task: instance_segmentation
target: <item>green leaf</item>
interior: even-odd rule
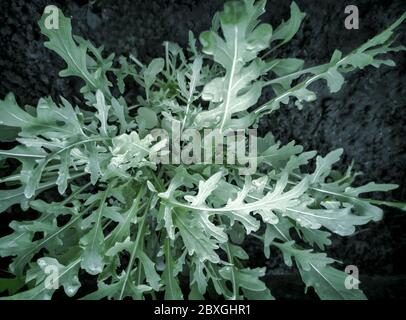
[[[97,90],[96,95],[96,104],[94,105],[98,112],[97,112],[96,116],[99,120],[101,125],[100,129],[100,133],[104,136],[108,136],[108,124],[109,112],[110,106],[106,105],[105,99],[103,93],[99,90]]]
[[[70,163],[70,152],[69,150],[64,152],[61,155],[61,164],[59,168],[58,175],[58,179],[57,177],[56,184],[57,184],[59,193],[61,194],[65,193],[66,190],[68,185],[68,181],[70,177],[69,173]]]
[[[397,188],[397,185],[391,184],[380,184],[370,183],[366,185],[356,188],[348,187],[347,184],[341,185],[334,182],[330,183],[325,183],[320,186],[316,188],[312,188],[315,192],[325,197],[328,196],[332,196],[336,199],[344,203],[347,203],[353,206],[354,213],[360,216],[365,216],[365,218],[370,219],[374,221],[378,221],[382,219],[383,213],[382,209],[373,205],[368,199],[359,198],[358,196],[363,193],[381,191],[389,191]]]
[[[363,52],[376,46],[377,46],[381,45],[385,43],[393,36],[393,32],[406,18],[406,12],[404,12],[401,17],[400,17],[392,24],[389,27],[379,34],[371,39],[359,48],[358,52]]]
[[[144,71],[143,76],[144,74],[144,83],[145,81],[146,90],[148,91],[154,83],[158,74],[162,72],[164,67],[165,61],[161,58],[157,58],[152,60],[148,66]]]
[[[316,245],[322,250],[324,250],[326,246],[330,246],[332,242],[329,238],[331,234],[328,232],[324,231],[305,228],[300,228],[300,232],[302,233],[303,240],[310,244],[312,246]]]
[[[252,300],[275,300],[275,299],[272,295],[269,289],[267,287],[265,290],[261,291],[254,291],[246,289],[243,288],[243,292],[247,299]]]
[[[0,278],[0,293],[3,293],[4,291],[8,291],[9,294],[14,294],[24,285],[24,281],[22,278],[16,277],[14,278]]]
[[[148,256],[147,256],[145,252],[141,251],[140,250],[137,254],[137,255],[140,261],[143,266],[143,268],[146,278],[146,280],[150,286],[150,287],[156,291],[159,291],[160,286],[160,281],[161,279],[158,273],[156,272],[155,267],[155,262],[154,264]]]
[[[79,281],[78,273],[79,269],[79,265],[78,261],[71,264],[67,266],[62,265],[56,259],[48,257],[37,259],[37,263],[46,276],[51,269],[56,275],[55,281],[58,278],[59,286],[63,286],[65,292],[67,296],[72,297],[76,294],[81,285]]]
[[[158,119],[156,113],[151,109],[144,107],[140,107],[137,111],[138,115],[137,115],[136,119],[140,132],[145,132],[146,129],[150,129],[155,128],[158,124]]]
[[[197,285],[198,292],[201,296],[205,294],[208,285],[207,278],[204,272],[205,266],[204,264],[197,259],[194,260],[195,268],[193,275],[193,279],[191,282],[192,286],[195,282]]]
[[[222,277],[227,280],[231,281],[235,281],[237,288],[241,288],[249,291],[250,292],[254,292],[262,296],[269,292],[263,281],[258,278],[265,276],[265,268],[257,268],[253,269],[247,268],[241,269],[237,269],[231,266],[224,266],[219,272]]]
[[[205,201],[218,186],[223,174],[222,172],[218,172],[205,181],[201,180],[199,181],[198,194],[195,196],[189,196],[191,195],[185,196],[186,200],[191,203],[192,206],[206,206],[206,205]]]
[[[104,298],[113,299],[119,299],[122,293],[122,298],[129,297],[137,300],[141,300],[146,292],[151,292],[151,287],[144,285],[134,285],[133,281],[129,281],[125,288],[124,292],[121,291],[127,278],[124,270],[115,282],[114,280],[111,284],[107,284],[102,281],[98,281],[98,289],[82,298],[82,300],[100,300]]]
[[[290,222],[287,218],[281,217],[277,224],[267,224],[264,235],[264,251],[265,257],[269,259],[270,255],[270,246],[276,238],[277,239],[285,242],[292,241],[289,230],[292,228],[292,224]]]
[[[280,244],[273,243],[282,251],[285,262],[288,266],[292,266],[292,257],[294,257],[302,278],[306,285],[306,287],[313,287],[320,298],[324,300],[362,300],[367,299],[360,289],[347,289],[345,286],[345,280],[349,275],[333,268],[329,264],[334,263],[333,259],[327,257],[325,253],[314,253],[310,250],[303,250],[295,247],[293,241]]]
[[[195,254],[198,256],[201,262],[208,260],[213,263],[217,263],[221,260],[215,250],[219,248],[217,242],[219,238],[226,242],[227,237],[224,237],[224,233],[217,228],[214,228],[214,233],[218,238],[215,240],[211,238],[213,229],[210,229],[196,221],[200,221],[199,217],[194,214],[191,216],[187,216],[184,212],[183,214],[175,213],[173,217],[174,219],[174,225],[178,228],[183,241],[191,256]],[[212,223],[210,226],[213,227]]]
[[[183,295],[176,277],[174,274],[174,263],[172,258],[170,245],[169,241],[165,241],[164,249],[165,255],[165,261],[166,265],[162,276],[162,280],[166,286],[165,295],[166,300],[183,300]]]
[[[121,98],[120,101],[113,97],[111,100],[112,113],[116,116],[120,124],[120,134],[123,134],[134,127],[133,121],[129,120],[128,112],[128,108],[124,101]]]
[[[102,229],[102,217],[106,214],[107,208],[106,200],[110,190],[108,189],[100,193],[100,202],[98,210],[92,213],[90,217],[94,222],[91,230],[80,239],[80,243],[84,251],[81,260],[81,267],[89,273],[89,274],[94,275],[101,273],[103,269],[104,264],[103,257],[103,253],[104,237]]]
[[[290,8],[290,19],[285,22],[282,22],[281,25],[277,28],[272,36],[271,41],[281,40],[279,45],[284,44],[288,42],[292,39],[299,29],[303,19],[305,18],[305,13],[301,12],[299,8],[295,2],[292,2]]]
[[[358,289],[347,289],[345,286],[345,281],[350,275],[331,267],[317,267],[312,264],[310,270],[306,271],[299,269],[303,280],[307,287],[313,287],[320,299],[325,300],[366,300],[366,297],[362,291]]]
[[[76,76],[81,78],[85,81],[86,85],[84,89],[81,89],[85,92],[90,91],[102,90],[107,95],[109,83],[106,77],[98,76],[97,71],[91,72],[87,62],[92,60],[87,53],[89,51],[93,53],[100,53],[88,42],[76,37],[76,42],[72,36],[71,20],[63,15],[62,11],[58,9],[58,28],[47,28],[45,22],[48,14],[44,13],[41,19],[38,23],[42,33],[48,37],[49,41],[45,42],[46,47],[54,51],[65,61],[67,67],[58,74],[63,77],[70,76]]]
[[[389,201],[385,201],[370,199],[367,200],[367,201],[372,204],[382,205],[392,207],[399,209],[403,211],[406,211],[406,204],[405,202]]]
[[[259,152],[258,161],[260,163],[265,163],[271,166],[272,168],[281,169],[285,167],[293,156],[299,154],[303,152],[303,147],[299,145],[295,145],[295,141],[292,141],[286,145],[281,146],[280,142],[275,143],[271,134],[267,134],[264,138],[260,138],[258,144],[258,154]]]
[[[296,104],[301,110],[302,106],[302,102],[310,102],[316,100],[316,94],[307,88],[308,86],[319,79],[326,79],[331,92],[337,92],[342,86],[344,82],[343,74],[358,68],[364,69],[368,64],[377,67],[383,64],[394,67],[395,63],[391,60],[381,60],[378,55],[394,52],[402,51],[406,50],[405,46],[392,47],[394,29],[398,27],[406,17],[404,13],[400,18],[387,29],[358,48],[354,50],[344,57],[339,50],[335,50],[330,62],[325,64],[291,72],[271,80],[266,83],[272,86],[276,95],[273,99],[264,104],[254,112],[258,115],[271,112],[279,109],[281,103],[285,104],[289,104],[289,98],[293,97],[297,99]],[[279,30],[289,30],[289,22],[292,27],[292,33],[286,32],[289,36],[293,35],[304,15],[301,18],[298,8],[293,9],[296,5],[292,3],[291,9],[296,12],[296,19],[283,24],[284,28],[278,28],[275,32],[272,39],[279,38],[283,38],[280,34]],[[306,74],[312,74],[308,78],[292,87],[291,88],[292,81],[300,78]],[[266,53],[263,57],[284,43],[284,40],[281,43]],[[272,68],[278,68],[277,65]],[[271,60],[274,62],[279,60]]]
[[[340,160],[340,156],[342,155],[343,151],[343,149],[338,149],[334,151],[332,151],[324,157],[318,156],[317,155],[316,162],[316,170],[310,176],[310,183],[324,182],[325,178],[330,174],[333,164],[334,164]]]
[[[352,214],[352,206],[344,205],[342,208],[339,202],[331,201],[321,202],[321,209],[312,209],[308,207],[313,203],[301,203],[298,207],[288,208],[285,214],[299,223],[303,227],[310,229],[318,229],[322,226],[333,232],[342,236],[347,236],[353,234],[355,231],[355,226],[365,224],[372,220],[372,217],[368,216],[360,216]]]
[[[24,209],[28,208],[28,203],[29,199],[24,196],[25,187],[23,186],[18,188],[5,190],[0,190],[0,213],[4,211],[13,205],[18,204]],[[36,191],[38,193],[53,187],[57,183],[54,181],[50,181],[52,182],[47,182],[40,184]]]
[[[302,69],[304,64],[304,61],[300,59],[292,58],[287,58],[285,59],[277,59],[273,60],[274,64],[275,62],[276,64],[272,69],[273,72],[280,77],[297,71]]]
[[[34,117],[29,114],[21,109],[17,104],[14,94],[10,93],[6,95],[4,100],[0,100],[0,124],[6,126],[22,128],[31,126],[34,121]]]
[[[257,102],[261,93],[262,86],[260,82],[250,83],[259,77],[264,70],[264,65],[260,59],[256,59],[259,52],[268,46],[272,33],[272,27],[268,24],[258,24],[255,19],[264,12],[265,1],[260,1],[255,4],[251,1],[243,2],[230,2],[225,4],[224,10],[220,15],[221,28],[224,39],[218,34],[213,31],[203,32],[200,36],[200,41],[203,46],[203,52],[213,56],[213,59],[225,69],[225,76],[214,79],[203,88],[202,98],[212,102],[213,107],[198,114],[193,122],[199,127],[217,127],[223,132],[234,125],[232,118],[234,114],[245,111]]]
[[[198,287],[196,284],[192,284],[194,285],[191,285],[191,289],[188,298],[190,300],[204,300],[204,296],[199,292]]]

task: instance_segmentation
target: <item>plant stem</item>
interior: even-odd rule
[[[132,252],[131,252],[129,264],[128,264],[125,276],[124,283],[119,296],[119,300],[122,300],[124,295],[125,289],[133,266],[136,258],[136,254],[142,240],[143,240],[144,230],[146,220],[146,216],[149,208],[149,204],[151,200],[151,198],[150,197],[147,203],[148,203],[143,213],[143,215],[140,219],[139,226],[136,239],[134,245]],[[145,189],[145,186],[142,186],[139,194],[143,193]]]
[[[231,270],[231,276],[232,290],[233,294],[231,298],[231,300],[236,300],[238,295],[237,288],[236,279],[235,274],[233,257],[229,246],[229,242],[226,242],[224,245],[226,249],[227,257],[230,264],[232,264],[232,266],[230,266]],[[220,224],[223,224],[222,218],[219,215],[219,220]]]

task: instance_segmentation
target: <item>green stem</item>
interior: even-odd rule
[[[136,258],[136,254],[138,249],[140,245],[140,242],[143,241],[144,229],[146,220],[146,216],[149,208],[149,204],[151,200],[149,197],[148,204],[145,209],[143,216],[140,218],[139,222],[139,226],[136,239],[134,245],[132,252],[131,252],[129,264],[128,264],[125,276],[124,283],[119,296],[119,300],[122,300],[124,296],[125,289],[132,269]],[[143,186],[140,191],[140,193],[143,192],[145,187]]]
[[[65,199],[61,202],[61,204],[62,206],[68,203],[79,194],[81,193],[87,188],[91,185],[91,182],[88,183],[78,189]]]
[[[352,55],[354,51],[352,52],[337,62],[335,63],[328,63],[318,66],[313,67],[292,73],[276,79],[271,80],[265,83],[265,85],[269,85],[278,82],[278,80],[283,80],[284,78],[288,78],[292,76],[304,74],[318,71],[318,69],[322,69],[315,74],[304,81],[291,88],[280,94],[271,100],[254,110],[254,114],[258,114],[266,109],[271,105],[280,101],[288,96],[292,93],[302,88],[306,88],[312,83],[322,77],[323,74],[329,70],[330,68],[335,66],[337,68],[344,64],[347,59]]]
[[[234,267],[235,269],[233,257],[231,253],[231,252],[228,241],[224,245],[226,249],[227,257],[230,264],[232,264],[231,269],[231,278],[232,288],[233,296],[232,294],[231,300],[236,300],[238,295],[237,289],[238,291],[236,280],[235,272]],[[223,224],[222,218],[219,215],[219,220],[220,224]]]

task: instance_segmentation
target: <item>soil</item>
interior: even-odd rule
[[[387,200],[406,200],[406,85],[406,53],[397,53],[392,56],[398,65],[394,68],[384,66],[379,69],[370,68],[347,75],[345,85],[339,93],[329,94],[324,82],[317,83],[314,88],[318,95],[318,100],[307,104],[301,112],[293,106],[285,107],[262,121],[260,128],[262,133],[272,131],[284,144],[294,139],[308,150],[317,150],[322,154],[339,147],[344,147],[345,154],[340,167],[345,169],[354,159],[355,169],[365,173],[360,182],[372,181],[399,184],[398,189],[381,197]],[[52,1],[68,15],[72,16],[74,33],[90,40],[98,46],[103,44],[107,52],[127,55],[132,54],[147,62],[151,59],[163,55],[163,41],[167,40],[179,43],[183,47],[187,46],[188,30],[192,30],[196,35],[209,28],[213,14],[222,7],[223,1],[215,0],[164,0],[78,1]],[[0,0],[0,98],[13,91],[20,104],[35,105],[40,97],[50,95],[54,97],[64,96],[81,100],[76,79],[57,77],[64,64],[56,55],[43,46],[44,37],[40,33],[36,23],[49,1]],[[304,59],[309,66],[327,62],[336,48],[347,53],[386,27],[406,10],[406,2],[402,0],[354,0],[350,3],[358,6],[360,15],[360,30],[347,30],[344,26],[344,2],[332,0],[324,1],[297,0],[297,5],[308,14],[300,31],[290,43],[278,50],[280,57],[295,57]],[[328,254],[347,265],[352,264],[358,267],[366,282],[364,288],[369,298],[405,298],[406,271],[404,261],[406,216],[398,210],[386,208],[384,220],[359,229],[355,235],[345,238],[335,238]],[[266,263],[275,279],[270,276],[271,289],[277,292],[276,296],[286,298],[302,298],[301,293],[293,294],[284,289],[294,287],[302,288],[297,277],[288,275],[292,271],[283,266],[282,260],[275,251],[273,260],[267,261],[261,257],[262,248],[256,241],[250,241],[247,245],[250,254],[259,258],[251,262],[254,266]],[[265,17],[274,27],[289,16],[289,1],[279,0],[269,0]],[[7,214],[0,216],[0,233],[5,231],[12,214]],[[405,44],[405,23],[398,32],[398,42]],[[13,213],[18,214],[16,207]]]

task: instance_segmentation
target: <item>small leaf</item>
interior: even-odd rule
[[[299,8],[295,2],[292,2],[290,8],[290,19],[287,21],[282,23],[275,31],[271,39],[273,41],[282,40],[281,44],[287,43],[292,39],[299,29],[302,21],[305,17],[305,13],[301,12]]]
[[[147,90],[152,86],[155,81],[157,76],[163,69],[165,64],[164,59],[160,58],[155,58],[157,59],[153,59],[145,70],[144,73],[144,79]]]

